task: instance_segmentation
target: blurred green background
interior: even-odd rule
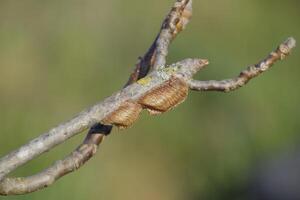
[[[226,94],[214,92],[207,93],[191,92],[186,102],[174,110],[156,117],[150,117],[145,113],[132,128],[122,131],[115,130],[105,141],[97,155],[80,170],[63,178],[49,188],[29,195],[8,197],[0,197],[0,199],[16,200],[81,199],[93,200],[97,199],[124,200],[141,199],[145,200],[216,199],[247,199],[243,192],[252,170],[259,161],[274,156],[283,149],[296,147],[299,142],[300,62],[299,49],[296,49],[288,59],[275,65],[275,67],[240,90]],[[0,155],[2,156],[59,123],[67,120],[80,111],[108,96],[122,87],[133,68],[138,56],[143,55],[151,44],[159,29],[162,20],[173,4],[174,0],[109,0],[54,0],[50,1],[32,0],[0,0],[0,122],[1,126],[0,143]],[[203,80],[228,78],[237,74],[249,64],[253,64],[265,56],[281,42],[291,35],[300,40],[300,0],[271,1],[253,0],[249,1],[231,0],[194,0],[194,16],[187,28],[171,45],[168,61],[170,63],[189,57],[209,58],[211,64],[195,78]],[[55,160],[63,157],[76,147],[85,135],[81,134],[18,170],[14,175],[29,175],[49,165]]]

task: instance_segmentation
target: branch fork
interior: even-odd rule
[[[285,58],[296,45],[296,40],[290,37],[264,59],[256,64],[250,66],[239,74],[237,77],[220,81],[212,80],[205,81],[193,80],[192,76],[204,67],[208,65],[208,60],[202,59],[186,59],[173,64],[169,66],[165,65],[169,46],[172,41],[187,25],[192,15],[192,0],[177,0],[169,13],[163,22],[159,33],[151,46],[145,55],[139,59],[134,70],[124,88],[116,93],[95,105],[83,111],[72,119],[54,128],[0,159],[0,195],[16,195],[30,193],[51,185],[57,180],[65,175],[78,169],[96,154],[97,149],[105,137],[110,134],[113,125],[122,128],[126,128],[130,126],[138,119],[140,112],[144,109],[148,110],[150,114],[160,114],[174,108],[185,100],[189,90],[202,91],[218,91],[227,92],[235,90],[246,84],[253,78],[266,71],[276,62]],[[15,178],[5,177],[12,171],[59,144],[87,129],[90,129],[84,141],[70,154],[62,160],[57,161],[53,165],[39,173],[28,177]]]

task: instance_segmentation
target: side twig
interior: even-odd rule
[[[148,74],[150,70],[155,69],[161,66],[165,66],[166,62],[166,58],[168,53],[168,48],[171,42],[186,26],[189,22],[192,15],[192,0],[177,0],[169,13],[163,22],[159,33],[151,46],[145,55],[139,59],[135,69],[131,75],[126,86],[144,77]]]
[[[63,160],[55,162],[52,166],[37,174],[29,177],[21,178],[5,178],[0,184],[0,194],[11,195],[17,195],[29,193],[43,188],[48,186],[52,184],[61,177],[78,169],[95,154],[99,145],[103,140],[106,134],[109,134],[110,131],[111,130],[104,126],[98,126],[89,131],[83,143],[79,146],[68,156]]]
[[[189,81],[189,83],[190,89],[198,91],[220,91],[227,92],[235,90],[243,86],[249,82],[252,79],[262,73],[268,70],[276,61],[284,59],[284,58],[290,54],[292,47],[293,49],[296,45],[296,41],[292,38],[288,38],[285,42],[280,45],[276,50],[269,54],[269,56],[257,64],[250,66],[245,70],[240,73],[236,78],[223,80],[219,81],[214,80],[204,81],[193,80]]]

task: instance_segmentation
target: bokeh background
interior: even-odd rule
[[[157,117],[149,117],[146,112],[132,128],[122,131],[115,130],[105,141],[97,155],[80,170],[63,178],[49,188],[29,195],[0,198],[11,200],[48,200],[52,199],[95,200],[105,199],[116,200],[138,199],[175,200],[186,199],[195,200],[206,199],[219,200],[228,199],[235,200],[257,199],[263,195],[256,191],[263,191],[263,186],[275,184],[276,188],[267,191],[277,191],[289,181],[285,173],[291,171],[285,163],[290,162],[295,169],[294,158],[300,156],[299,150],[300,88],[300,62],[299,49],[296,49],[290,57],[240,90],[226,94],[214,92],[203,93],[191,92],[186,102],[174,110]],[[0,7],[0,155],[2,156],[59,123],[67,120],[80,111],[108,96],[123,86],[137,61],[137,57],[144,54],[156,36],[163,18],[175,0],[108,0],[53,0],[49,1],[31,0],[0,0]],[[193,19],[186,29],[171,45],[168,61],[170,63],[189,57],[209,58],[210,66],[195,77],[203,80],[228,78],[237,74],[248,65],[256,63],[290,35],[300,40],[300,2],[296,0],[272,1],[253,0],[249,1],[231,0],[195,0]],[[18,170],[13,175],[29,175],[40,170],[69,153],[84,138],[83,133]],[[300,190],[300,169],[291,174],[296,192]]]

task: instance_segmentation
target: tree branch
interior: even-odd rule
[[[110,129],[108,129],[104,126],[99,126],[91,129],[84,141],[81,145],[76,148],[72,153],[63,160],[55,162],[52,166],[37,174],[29,177],[23,178],[5,178],[0,184],[0,194],[4,195],[17,195],[29,193],[47,187],[52,184],[61,177],[78,169],[95,154],[99,145],[103,140],[106,134],[110,133]]]
[[[82,112],[71,120],[54,128],[28,143],[17,150],[12,152],[0,160],[0,195],[8,195],[29,193],[48,186],[52,184],[61,177],[77,169],[81,166],[95,154],[98,146],[106,135],[110,133],[113,125],[123,128],[131,126],[138,118],[140,113],[143,109],[147,109],[150,114],[159,114],[168,111],[184,101],[186,97],[189,88],[200,91],[207,90],[229,91],[237,88],[245,84],[252,78],[269,68],[273,63],[289,54],[292,48],[295,47],[295,40],[291,38],[283,44],[265,60],[241,73],[237,78],[220,81],[198,81],[192,80],[192,76],[198,71],[208,64],[208,60],[194,59],[187,59],[166,67],[166,57],[168,53],[168,48],[171,42],[181,30],[183,30],[192,15],[192,0],[177,0],[177,1],[164,21],[160,31],[154,42],[146,54],[140,59],[128,81],[125,88],[92,107]],[[58,161],[48,168],[38,174],[24,178],[5,178],[6,175],[30,160],[88,128],[91,128],[85,140],[79,147],[63,160]]]
[[[151,69],[156,69],[161,66],[165,66],[166,62],[166,57],[168,53],[168,48],[171,42],[186,26],[190,20],[192,13],[192,0],[177,0],[169,13],[166,17],[162,24],[160,31],[153,43],[145,55],[139,59],[135,69],[131,75],[126,85],[130,84],[146,76]]]
[[[144,78],[144,80],[130,85],[111,96],[107,98],[103,101],[83,111],[71,120],[56,127],[45,133],[16,150],[7,155],[0,160],[0,179],[2,180],[4,176],[23,164],[50,149],[72,137],[80,132],[92,127],[95,124],[99,122],[104,121],[121,108],[128,102],[136,102],[141,98],[149,93],[156,88],[162,86],[174,76],[185,76],[180,79],[186,82],[186,78],[190,77],[198,70],[207,64],[207,60],[195,59],[187,59],[174,64],[165,70],[158,70],[154,71]]]
[[[84,141],[79,147],[63,160],[57,162],[47,169],[36,175],[24,178],[6,178],[0,182],[0,194],[4,195],[21,194],[32,192],[54,183],[59,178],[79,168],[95,154],[91,153],[91,149],[95,149],[100,143],[96,142],[112,131],[112,125],[104,125],[100,123],[96,123],[90,130]],[[173,34],[173,38],[188,24],[187,15],[191,16],[191,12],[189,13],[183,10],[191,10],[192,0],[177,0],[177,1],[164,21],[160,32],[169,32]],[[160,33],[157,37],[144,57],[139,59],[139,62],[136,67],[125,86],[125,87],[146,76],[149,73],[150,67],[151,69],[156,58],[165,59],[166,54],[160,56],[157,50],[160,46],[165,48],[169,46],[160,45],[158,41],[165,41],[161,38],[169,35]],[[8,173],[15,169],[11,168],[12,169],[0,173],[0,180]],[[176,25],[176,31],[170,29]],[[70,166],[71,162],[79,164]],[[34,156],[27,161],[23,161],[25,163],[34,158]],[[96,129],[98,134],[90,134],[95,132]],[[184,8],[187,6],[191,7],[188,9]],[[84,151],[80,151],[81,148]]]
[[[198,91],[218,91],[227,92],[235,90],[243,86],[249,82],[250,80],[264,72],[268,70],[276,61],[284,59],[287,55],[289,55],[292,49],[296,46],[296,42],[294,38],[288,38],[287,40],[277,47],[277,49],[268,55],[268,57],[256,64],[248,67],[248,68],[240,73],[236,78],[223,80],[219,81],[214,80],[204,81],[193,80],[189,81],[189,83],[190,89]]]
[[[172,40],[176,37],[178,33],[184,29],[190,20],[190,19],[192,15],[192,0],[183,0],[185,1],[180,0],[182,1],[177,1],[169,14],[162,25],[161,31],[158,36],[156,41],[156,45],[157,47],[154,56],[153,70],[155,70],[166,65],[166,58],[168,54],[168,48]]]

